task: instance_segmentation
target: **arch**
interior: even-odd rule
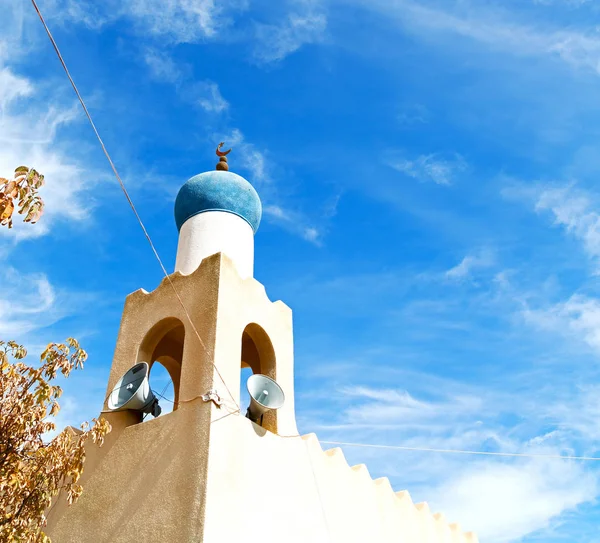
[[[255,323],[250,323],[245,328],[242,334],[242,348],[241,359],[242,367],[250,367],[254,373],[260,373],[276,380],[276,361],[275,352],[271,341],[265,330],[259,325]]]
[[[241,344],[241,368],[250,368],[253,374],[262,374],[276,380],[276,357],[273,345],[266,331],[259,325],[255,323],[250,323],[244,329],[242,333]],[[273,433],[277,432],[277,411],[270,411],[265,414],[263,422],[263,427]],[[240,386],[245,389],[245,384],[243,381]]]
[[[175,386],[172,379],[171,374],[165,365],[161,361],[161,359],[157,359],[151,365],[148,378],[151,389],[158,398],[161,409],[161,416],[166,415],[176,409],[176,405],[174,399]]]
[[[138,361],[146,361],[150,366],[150,371],[154,362],[158,362],[165,367],[173,383],[174,397],[173,399],[174,403],[173,410],[176,410],[178,405],[181,373],[183,357],[183,352],[185,337],[185,326],[178,318],[170,317],[160,321],[154,325],[146,335],[143,340],[138,351]]]

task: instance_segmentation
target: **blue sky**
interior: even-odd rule
[[[216,142],[234,146],[229,165],[256,185],[264,205],[264,218],[256,238],[256,274],[272,299],[282,299],[294,309],[297,407],[300,431],[325,439],[427,447],[551,454],[600,455],[600,283],[600,145],[600,5],[590,0],[293,0],[278,2],[187,0],[104,2],[40,0],[40,5],[166,266],[173,268],[177,239],[172,210],[176,191],[189,176],[214,168]],[[73,424],[96,415],[101,406],[125,296],[138,288],[154,289],[162,274],[116,183],[28,1],[0,0],[0,168],[4,177],[24,163],[46,174],[46,213],[38,225],[19,225],[1,235],[0,337],[19,339],[35,353],[48,342],[76,336],[91,355],[85,369],[68,380],[59,422]],[[388,475],[393,485],[480,534],[481,542],[600,542],[597,525],[600,472],[595,464],[551,460],[511,460],[346,448],[349,463],[366,462],[373,477]]]

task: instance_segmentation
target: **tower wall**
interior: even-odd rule
[[[134,541],[153,543],[195,543],[204,541],[202,537],[206,499],[208,444],[210,437],[210,405],[197,401],[156,419],[115,429],[112,441],[99,449],[93,444],[86,445],[86,461],[83,480],[84,492],[76,503],[67,508],[65,496],[59,496],[58,506],[49,510],[47,532],[54,543],[130,543]]]
[[[152,292],[138,291],[127,297],[107,390],[107,396],[123,373],[138,361],[164,356],[170,345],[181,354],[176,410],[156,419],[142,422],[140,413],[125,411],[106,414],[113,428],[104,446],[87,445],[82,497],[71,507],[65,507],[65,496],[48,514],[48,534],[55,543],[129,543],[133,541],[194,543],[308,543],[360,543],[371,540],[380,543],[477,543],[477,538],[431,513],[426,505],[413,505],[407,492],[394,493],[387,479],[373,481],[364,466],[349,467],[339,449],[323,452],[315,436],[298,437],[294,409],[292,313],[283,302],[270,302],[262,285],[253,279],[241,279],[233,262],[223,254],[207,256],[197,270],[186,276],[175,272]],[[243,416],[245,405],[239,410],[241,365],[243,361],[276,379],[287,397],[284,406],[266,416],[262,428]],[[216,390],[223,401],[221,406],[201,398],[210,389]],[[172,287],[184,301],[192,326]],[[244,340],[252,345],[244,354]]]
[[[221,541],[229,543],[361,543],[368,541],[382,543],[478,543],[477,537],[446,521],[442,515],[432,513],[426,504],[414,504],[406,491],[394,493],[387,478],[373,480],[364,465],[349,467],[340,448],[323,451],[315,435],[282,437],[267,431],[238,414],[227,416],[221,414],[210,422],[211,405],[196,401],[163,417],[126,428],[85,483],[85,492],[73,507],[64,509],[59,519],[50,515],[49,535],[58,543],[128,543],[135,541],[194,543]]]
[[[251,226],[244,219],[233,213],[218,211],[207,211],[196,215],[188,219],[180,229],[175,269],[175,271],[188,275],[197,269],[203,259],[213,254],[220,252],[227,255],[232,261],[242,279],[252,277],[254,268],[254,234]]]
[[[213,424],[208,462],[207,501],[203,542],[224,541],[235,543],[307,543],[360,543],[373,541],[379,543],[478,543],[477,535],[464,533],[458,524],[449,524],[442,515],[432,513],[426,504],[414,504],[407,491],[395,493],[387,478],[373,480],[364,465],[349,467],[340,448],[323,451],[314,433],[301,437],[281,437],[268,432],[244,418],[231,416]]]

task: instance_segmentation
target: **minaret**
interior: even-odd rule
[[[269,300],[264,286],[252,277],[254,236],[260,220],[261,204],[255,190],[241,177],[227,170],[226,156],[218,147],[219,169],[192,177],[180,190],[175,205],[175,219],[180,232],[176,270],[152,291],[136,290],[126,298],[102,412],[113,428],[102,448],[87,443],[82,497],[69,508],[63,495],[47,512],[47,533],[55,543],[282,543],[357,543],[367,541],[382,543],[477,543],[477,538],[431,513],[426,505],[414,505],[407,492],[394,493],[387,479],[372,480],[364,465],[349,467],[340,449],[323,451],[315,435],[299,437],[294,410],[294,368],[292,311],[284,302]],[[157,362],[166,368],[174,384],[173,412],[145,420],[140,409],[110,410],[108,401],[122,376],[145,361],[151,369]],[[246,405],[240,405],[241,367],[274,379],[286,395],[283,406],[269,411],[256,423],[244,416]],[[328,395],[314,393],[312,401],[330,401]]]
[[[258,229],[262,213],[261,201],[256,191],[249,182],[242,177],[229,171],[226,156],[231,150],[224,152],[220,151],[222,142],[217,149],[217,154],[220,158],[215,171],[205,172],[190,178],[180,189],[175,202],[175,218],[179,233],[179,238],[175,270],[187,275],[196,270],[205,257],[221,252],[231,258],[241,278],[253,277],[254,255],[254,235]]]

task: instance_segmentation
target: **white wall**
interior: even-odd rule
[[[252,228],[244,219],[232,213],[217,211],[208,211],[194,216],[187,220],[180,230],[175,270],[185,275],[190,274],[196,270],[203,259],[216,253],[222,252],[232,259],[241,278],[245,279],[253,276],[254,252],[254,234]]]
[[[340,448],[323,452],[315,435],[284,438],[262,431],[242,416],[229,416],[212,424],[211,431],[204,531],[204,543],[219,541],[230,543],[366,543],[477,543],[477,537],[471,533],[465,534],[458,525],[449,525],[443,516],[433,515],[425,504],[414,505],[407,491],[394,493],[387,479],[372,480],[365,465],[349,467]]]

